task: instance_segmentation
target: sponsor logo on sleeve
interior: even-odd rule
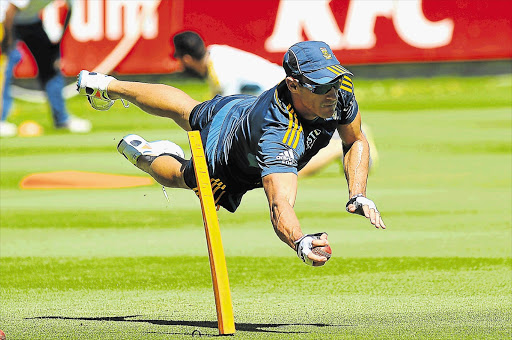
[[[287,150],[280,153],[276,156],[276,159],[281,161],[282,164],[296,166],[297,164],[297,160],[296,162],[295,157],[293,151],[290,149]]]

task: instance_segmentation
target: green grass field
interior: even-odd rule
[[[248,193],[235,215],[221,210],[219,216],[230,279],[238,339],[504,339],[512,336],[512,176],[512,75],[498,77],[413,79],[396,81],[356,80],[356,91],[365,122],[371,127],[381,159],[369,178],[368,196],[376,201],[389,229],[376,231],[364,218],[345,213],[346,183],[340,173],[340,164],[334,163],[315,176],[300,180],[296,210],[305,232],[328,231],[334,257],[322,268],[307,267],[275,236],[268,217],[268,208],[263,189]],[[108,112],[94,111],[83,97],[68,101],[70,111],[93,122],[94,132],[86,135],[74,135],[52,130],[47,106],[18,102],[10,121],[38,120],[46,130],[43,137],[0,139],[0,327],[10,339],[188,339],[194,336],[217,336],[218,330],[205,239],[199,203],[193,192],[168,189],[169,203],[158,185],[127,189],[21,190],[18,182],[29,173],[74,170],[145,176],[114,149],[122,135],[135,132],[149,139],[170,139],[188,150],[186,134],[170,121],[146,115],[133,106],[125,110],[119,102]],[[195,81],[181,81],[174,83],[199,99],[207,99],[206,84]]]

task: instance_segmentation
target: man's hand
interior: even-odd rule
[[[387,229],[374,202],[360,194],[354,196],[347,202],[346,206],[346,210],[351,213],[358,214],[367,218],[369,218],[371,223],[377,228]]]
[[[312,248],[320,246],[325,246],[329,245],[329,241],[327,239],[327,233],[317,233],[315,234],[309,234],[302,236],[299,240],[295,241],[296,248],[298,257],[303,260],[303,262],[309,265],[313,265],[318,266],[325,264],[329,258],[317,255],[312,252]]]

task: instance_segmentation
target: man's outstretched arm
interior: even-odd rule
[[[200,103],[192,98],[184,92],[171,86],[160,84],[153,84],[134,82],[122,81],[115,79],[108,84],[107,91],[109,98],[113,100],[120,99],[128,100],[146,112],[154,115],[173,119],[182,128],[187,131],[191,130],[188,119],[193,108]]]
[[[369,164],[369,157],[370,153],[368,141],[361,130],[361,116],[359,112],[356,117],[350,124],[338,126],[338,131],[343,142],[344,156],[344,166],[345,176],[347,181],[350,199],[347,205],[347,210],[352,213],[360,214],[370,219],[370,222],[377,228],[385,229],[386,227],[373,201],[366,198],[366,192]]]
[[[269,203],[270,213],[270,218],[275,231],[279,238],[291,248],[297,251],[297,246],[296,242],[304,236],[298,219],[293,209],[296,197],[297,189],[297,176],[293,173],[274,173],[263,177],[263,186]],[[323,234],[321,239],[316,239],[312,241],[312,246],[323,246],[328,245],[327,235]],[[313,261],[318,262],[326,262],[327,258],[316,255],[311,252],[306,256]]]
[[[77,83],[77,90],[79,94],[87,96],[92,107],[99,110],[108,110],[113,104],[115,100],[119,99],[128,101],[136,105],[149,114],[172,119],[181,127],[186,131],[190,131],[189,117],[194,107],[200,103],[181,90],[168,85],[123,81],[118,80],[111,76],[85,70],[82,70],[78,76]]]

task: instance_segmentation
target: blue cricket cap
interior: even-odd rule
[[[284,56],[283,61],[283,67],[288,76],[296,77],[302,75],[317,84],[325,84],[333,81],[343,75],[348,74],[352,75],[348,70],[341,66],[331,49],[325,42],[319,41],[306,41],[293,44],[288,50]]]

